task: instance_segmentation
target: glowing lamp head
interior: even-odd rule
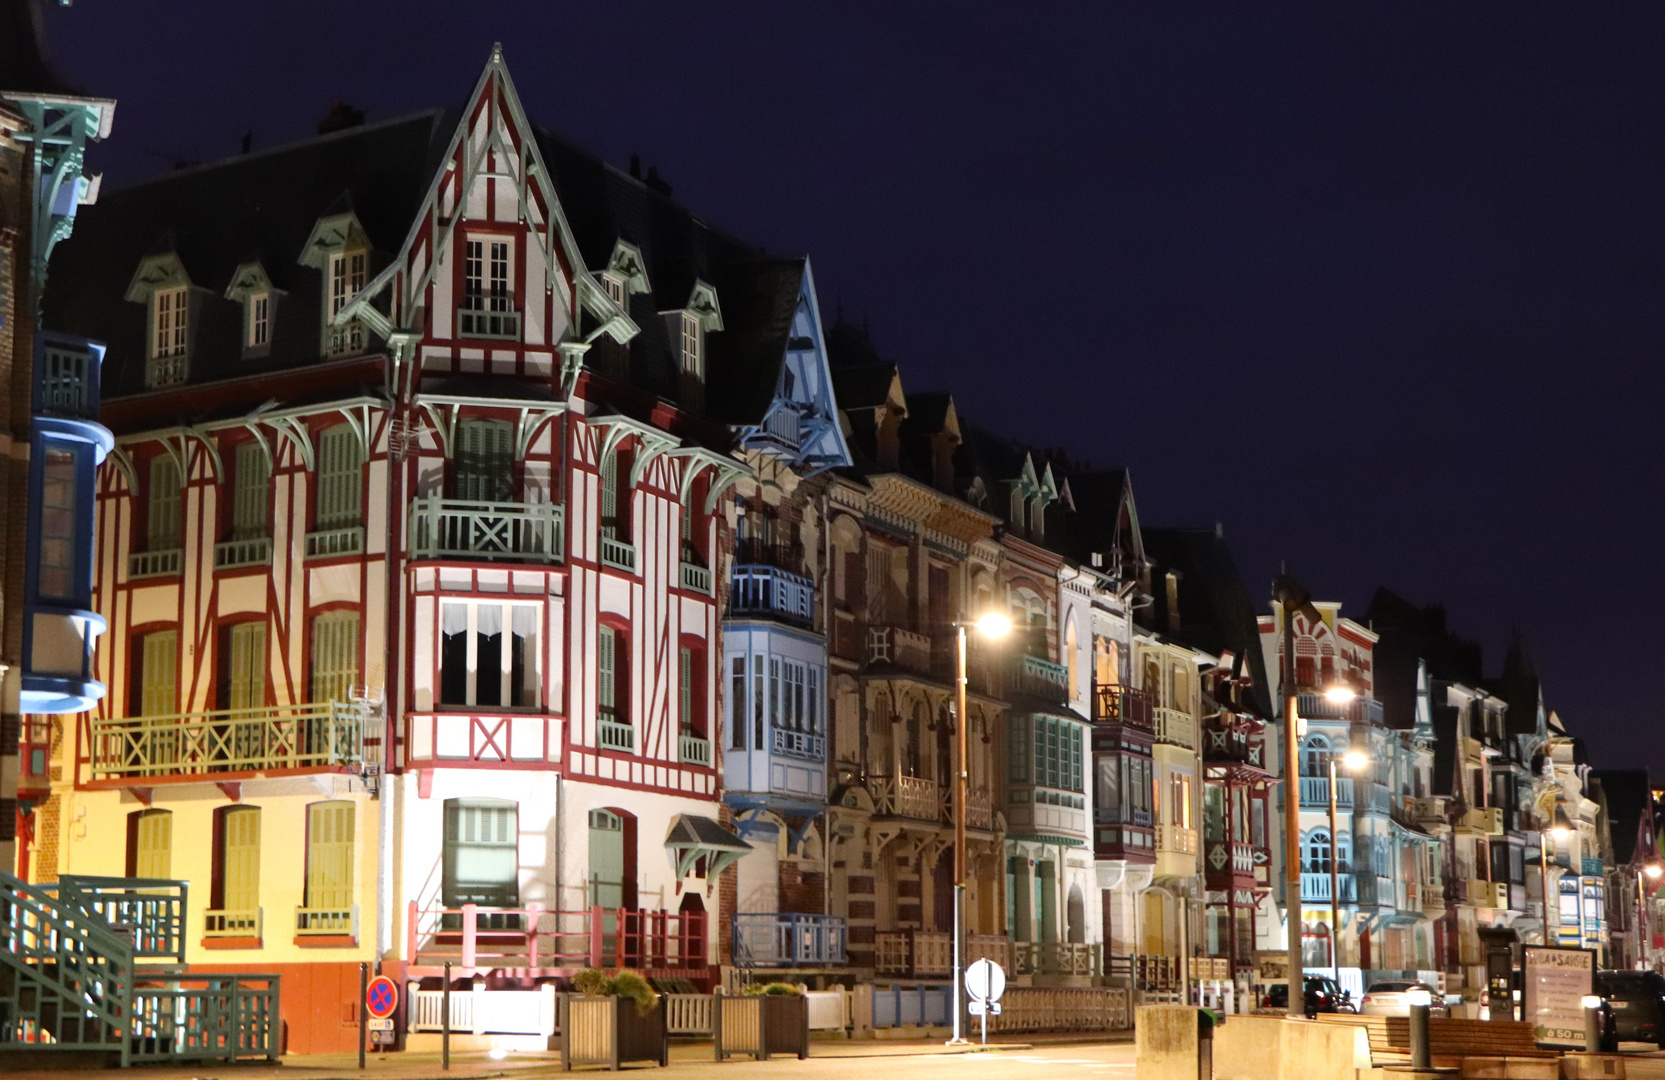
[[[1599,1009],[1603,1006],[1604,1000],[1601,996],[1593,995],[1584,995],[1581,999],[1581,1003],[1584,1008],[1588,1010]]]
[[[1322,693],[1326,700],[1335,704],[1344,704],[1352,702],[1357,696],[1356,692],[1349,686],[1342,684],[1337,684],[1326,688]]]
[[[1556,826],[1549,830],[1550,837],[1558,842],[1566,840],[1571,834],[1570,830],[1563,826]]]
[[[1665,871],[1657,864],[1648,864],[1643,869],[1646,876],[1651,879],[1659,879]]]
[[[1364,752],[1353,750],[1343,754],[1342,763],[1348,770],[1356,772],[1361,771],[1369,765],[1369,758]]]
[[[1009,617],[1000,613],[992,612],[979,617],[975,622],[976,629],[982,636],[992,639],[1000,639],[1010,632],[1012,624]]]

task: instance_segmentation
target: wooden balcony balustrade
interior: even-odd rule
[[[889,816],[910,818],[923,821],[940,822],[945,816],[945,805],[942,792],[935,780],[906,776],[875,775],[870,778],[870,788],[873,794],[875,816]]]
[[[846,962],[847,929],[844,917],[797,913],[744,912],[735,914],[733,928],[733,954],[737,965],[745,967],[840,965]]]
[[[926,674],[932,674],[932,645],[928,636],[896,626],[869,626],[867,642],[867,661],[871,664],[889,664]]]
[[[429,498],[417,498],[411,505],[410,553],[412,558],[541,562],[559,562],[563,556],[563,507],[547,504]]]
[[[1019,975],[1062,975],[1091,976],[1100,974],[1100,946],[1095,943],[1050,942],[1012,942],[1014,972]]]
[[[732,568],[728,615],[732,617],[757,616],[777,619],[797,625],[809,626],[814,618],[815,589],[812,579],[777,567],[761,564],[740,564]]]
[[[470,904],[454,909],[424,909],[411,900],[406,916],[407,952],[416,968],[440,969],[447,960],[466,970],[512,969],[530,971],[568,971],[586,968],[631,968],[654,972],[705,973],[707,913],[595,907],[574,911],[547,910],[535,905],[513,909],[493,908]]]
[[[1157,741],[1176,745],[1194,751],[1198,748],[1196,721],[1187,711],[1159,707],[1154,710],[1154,721],[1153,730]]]
[[[174,776],[265,772],[296,769],[355,769],[367,762],[365,738],[380,736],[370,729],[371,707],[363,703],[324,702],[307,704],[140,717],[91,717],[91,764],[94,780],[134,781]]]
[[[1094,686],[1094,719],[1101,722],[1118,723],[1148,731],[1153,730],[1153,709],[1150,695],[1141,690],[1121,685]]]
[[[953,959],[952,936],[948,931],[908,930],[876,932],[875,970],[877,974],[926,977],[946,976],[951,972]]]
[[[1070,699],[1067,667],[1026,653],[1010,656],[1008,660],[1006,689],[1008,696],[1019,694],[1052,704],[1063,704]]]

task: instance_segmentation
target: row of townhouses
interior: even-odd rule
[[[941,985],[950,973],[957,857],[964,862],[966,956],[997,959],[1020,985],[1120,985],[1154,997],[1197,988],[1244,1008],[1281,969],[1287,933],[1299,933],[1308,970],[1332,970],[1355,990],[1380,977],[1425,977],[1480,1008],[1486,934],[1594,948],[1620,966],[1652,957],[1638,883],[1658,860],[1645,774],[1591,772],[1516,647],[1495,680],[1433,609],[1382,592],[1358,619],[1323,601],[1287,614],[1246,589],[1219,530],[1143,528],[1128,474],[1021,444],[963,417],[949,393],[911,391],[862,330],[823,318],[809,259],[774,255],[703,222],[656,179],[612,168],[528,118],[498,50],[463,105],[342,129],[102,193],[79,172],[86,141],[108,133],[113,103],[20,88],[0,111],[1,354],[11,378],[5,518],[28,516],[27,546],[6,528],[3,835],[23,889],[97,877],[187,882],[182,960],[193,969],[281,974],[291,1052],[355,1046],[360,964],[428,989],[446,976],[489,993],[560,984],[584,967],[638,968],[663,985],[702,988],[777,977],[821,985]],[[1299,799],[1300,898],[1283,896],[1283,799]],[[1279,776],[1284,694],[1297,695],[1299,777]],[[1012,624],[998,640],[965,625],[994,611]],[[964,632],[965,708],[955,704]]]

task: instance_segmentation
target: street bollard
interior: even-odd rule
[[[1413,1069],[1427,1069],[1431,1068],[1429,1042],[1429,1022],[1432,996],[1429,991],[1414,989],[1408,992],[1406,996],[1409,1007],[1409,1032],[1411,1063]]]
[[[1198,1080],[1213,1080],[1212,1051],[1215,1026],[1223,1021],[1223,1016],[1207,1008],[1199,1008],[1197,1016],[1198,1020]]]
[[[1597,995],[1586,995],[1581,1000],[1584,1007],[1585,1035],[1585,1052],[1594,1053],[1601,1051],[1601,1027],[1603,999]]]
[[[358,1070],[364,1070],[366,1066],[367,1016],[368,964],[360,962],[360,979],[359,998],[356,1011],[358,1018]]]

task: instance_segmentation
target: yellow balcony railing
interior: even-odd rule
[[[95,780],[125,780],[199,774],[236,773],[306,768],[355,767],[365,762],[364,739],[380,733],[368,730],[372,707],[363,703],[326,702],[183,714],[92,719],[92,770]]]

